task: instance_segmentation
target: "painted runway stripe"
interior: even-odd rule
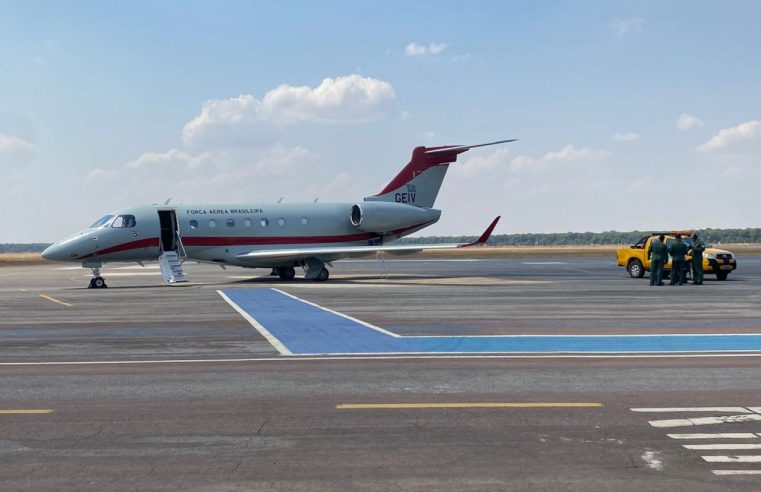
[[[284,348],[294,355],[454,354],[492,353],[531,354],[554,353],[573,354],[644,353],[757,352],[761,350],[761,334],[663,335],[588,335],[568,336],[560,335],[530,336],[402,336],[275,289],[258,288],[254,289],[228,289],[220,292],[229,303],[250,322],[268,333],[267,337],[282,354]]]
[[[680,419],[658,420],[650,421],[649,424],[654,427],[661,428],[669,428],[695,426],[720,424],[729,423],[736,423],[756,421],[761,421],[761,415],[755,414],[746,414],[742,415],[738,415],[715,417],[708,417],[688,419]]]
[[[58,304],[63,306],[72,307],[73,305],[69,303],[59,300],[47,295],[43,294],[39,294],[39,297]]]
[[[746,354],[740,353],[728,354],[626,354],[608,355],[604,354],[582,355],[553,354],[549,355],[526,355],[492,354],[481,355],[475,354],[455,354],[425,355],[415,354],[393,355],[342,355],[320,356],[297,356],[242,358],[156,359],[67,361],[63,360],[23,362],[0,362],[0,367],[66,366],[128,365],[189,364],[214,364],[261,363],[279,362],[288,363],[295,362],[299,363],[345,361],[385,361],[392,360],[396,361],[411,360],[493,360],[576,359],[664,359],[687,358],[712,358],[761,357],[761,353]]]
[[[761,475],[761,470],[711,470],[713,474],[718,475]]]
[[[55,411],[51,409],[0,409],[0,415],[15,415],[38,414],[49,414]]]
[[[706,462],[717,463],[761,463],[761,455],[734,455],[724,456],[721,455],[717,456],[701,456]]]
[[[663,408],[632,408],[631,411],[638,412],[643,412],[647,413],[652,412],[680,412],[678,413],[687,412],[718,412],[741,413],[753,413],[745,407],[665,407]]]
[[[761,449],[761,444],[739,443],[728,443],[724,444],[707,444],[687,445],[683,445],[684,448],[694,450],[754,450]]]
[[[705,439],[754,439],[761,436],[761,434],[747,433],[688,433],[684,434],[667,434],[668,437],[679,440],[689,440],[696,439],[700,440]]]
[[[596,408],[603,407],[603,403],[571,402],[528,402],[524,403],[506,402],[482,402],[464,403],[459,403],[374,403],[352,404],[340,404],[336,405],[336,409],[433,409],[476,408]]]

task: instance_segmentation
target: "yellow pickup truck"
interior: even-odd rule
[[[654,232],[642,238],[635,244],[629,247],[622,247],[617,249],[617,264],[626,268],[630,276],[634,278],[642,278],[646,271],[650,271],[651,263],[649,257],[651,241],[663,233],[665,237],[667,246],[672,243],[676,234],[681,234],[690,249],[692,245],[691,237],[694,231],[672,231],[670,232]],[[703,254],[703,268],[705,274],[714,273],[718,280],[726,280],[730,272],[734,271],[737,266],[736,258],[731,252],[711,247],[707,247]],[[672,266],[670,261],[664,265],[664,276],[669,276]],[[691,262],[691,254],[686,258]]]

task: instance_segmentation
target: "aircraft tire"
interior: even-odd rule
[[[284,268],[279,268],[278,270],[278,274],[281,280],[288,281],[292,280],[295,276],[295,269],[291,267],[288,267]]]
[[[88,288],[107,288],[105,281],[102,277],[96,277],[91,279]]]
[[[322,268],[319,273],[315,279],[317,281],[324,281],[328,280],[329,276],[329,272],[326,268]]]

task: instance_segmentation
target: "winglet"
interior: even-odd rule
[[[479,238],[475,241],[461,245],[460,247],[467,247],[485,244],[488,240],[501,217],[502,216],[497,216]]]

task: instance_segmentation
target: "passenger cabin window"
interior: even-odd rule
[[[245,220],[244,218],[244,227],[251,227],[253,223],[251,219],[250,218],[246,218]]]
[[[286,223],[286,222],[285,218],[282,218],[282,217],[278,219],[278,223],[280,226],[284,226]]]
[[[260,221],[261,226],[263,227],[267,227],[269,224],[269,220],[266,218],[262,218]]]
[[[106,215],[91,225],[90,228],[99,228],[104,226],[108,224],[110,220],[115,216],[113,215]]]
[[[235,222],[234,219],[227,219],[226,222],[227,227],[233,227],[235,226]]]
[[[215,228],[217,224],[215,219],[210,219],[208,222],[209,228]]]
[[[302,217],[301,219],[301,223],[303,226],[307,226],[308,224],[308,218],[306,217]]]
[[[116,228],[130,228],[135,227],[136,221],[134,215],[118,215],[114,220],[111,225],[111,227]]]
[[[191,229],[198,229],[198,221],[196,220],[190,220],[189,224]]]

